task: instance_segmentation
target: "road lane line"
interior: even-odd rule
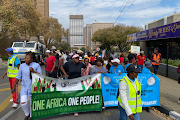
[[[6,85],[10,83],[6,83],[4,84],[0,84],[0,86]]]
[[[9,88],[3,88],[5,89],[0,89],[0,93],[2,91],[12,90]]]
[[[10,104],[10,100],[12,97],[12,95],[10,95],[0,106],[0,113]],[[21,86],[18,86],[18,93],[20,93]],[[9,89],[10,89],[10,88],[9,87]]]
[[[10,111],[4,116],[0,119],[1,120],[5,120],[11,115],[18,110],[21,106],[20,105],[17,109],[13,109]]]

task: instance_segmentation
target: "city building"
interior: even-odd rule
[[[71,47],[76,47],[78,48],[85,47],[86,43],[85,45],[85,40],[83,38],[83,33],[84,29],[83,24],[84,24],[83,19],[83,15],[70,15],[69,18],[69,37],[68,41]]]
[[[36,4],[35,2],[37,9],[42,16],[43,17],[49,17],[49,0],[36,0]]]
[[[114,23],[94,23],[90,24],[86,24],[85,31],[86,33],[83,34],[87,36],[85,38],[86,44],[86,48],[90,50],[94,50],[95,49],[102,44],[98,42],[92,42],[91,40],[93,35],[97,30],[102,29],[114,27]]]
[[[145,51],[147,59],[148,58],[150,58],[151,54],[152,54],[155,47],[157,47],[159,48],[159,52],[161,53],[163,58],[168,58],[166,57],[173,59],[179,59],[180,57],[180,17],[180,13],[175,13],[169,16],[166,16],[163,18],[152,22],[145,25],[145,31],[143,31],[129,35],[128,34],[127,41],[127,42],[138,41],[140,41],[140,46],[143,51]],[[169,53],[171,54],[166,54]],[[129,37],[130,36],[132,37]]]

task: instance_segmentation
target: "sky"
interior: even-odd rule
[[[123,24],[131,26],[131,25],[139,27],[144,27],[146,24],[162,18],[165,16],[168,16],[175,13],[179,13],[180,11],[180,0],[49,0],[49,12],[50,16],[58,19],[59,23],[61,23],[65,29],[69,28],[69,15],[83,15],[84,19],[84,26],[85,28],[86,24],[99,23],[108,23]]]

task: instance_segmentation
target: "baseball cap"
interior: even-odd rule
[[[127,67],[127,73],[136,72],[136,73],[140,73],[140,69],[139,68],[135,68],[135,65],[131,64]]]
[[[152,65],[150,61],[146,61],[145,63],[145,67],[150,68]]]
[[[13,53],[13,49],[10,47],[4,50],[8,51],[6,52]]]
[[[119,64],[120,64],[120,60],[116,58],[110,61],[113,63],[116,62]]]
[[[144,54],[144,51],[140,51],[140,53]]]
[[[76,54],[71,58],[75,58],[80,57],[78,56],[80,55]]]
[[[50,53],[51,51],[50,50],[46,50],[46,53]]]
[[[131,52],[131,50],[128,51]]]
[[[77,53],[84,53],[80,50],[77,50]]]

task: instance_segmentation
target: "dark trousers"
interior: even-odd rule
[[[156,76],[158,69],[159,65],[153,65],[154,73]]]
[[[60,78],[63,74],[60,68],[58,70],[58,75]]]
[[[55,69],[54,78],[57,78],[58,68],[58,66],[56,66]]]
[[[51,74],[50,71],[46,71],[46,76],[55,78],[55,72],[54,70]],[[56,78],[57,78],[57,77],[56,76]]]

